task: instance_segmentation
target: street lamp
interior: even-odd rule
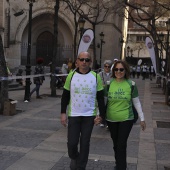
[[[101,66],[102,53],[102,47],[105,42],[104,40],[103,42],[104,37],[104,33],[102,32],[98,35],[100,35],[100,68]]]
[[[28,31],[28,43],[27,54],[27,58],[26,71],[26,75],[29,76],[31,72],[30,58],[31,52],[31,39],[32,23],[32,12],[33,2],[34,4],[35,0],[27,0],[28,3],[29,1],[29,16]],[[30,78],[26,78],[25,94],[24,99],[25,102],[30,101]]]
[[[133,49],[130,50],[131,54],[131,57],[133,57]]]
[[[121,60],[123,56],[122,55],[123,45],[124,41],[122,37],[120,40],[121,48],[120,54],[120,58]]]
[[[170,25],[170,17],[166,23],[167,29],[167,40],[166,55],[166,64],[165,66],[166,70],[166,74],[167,78],[165,92],[165,100],[166,104],[169,104],[170,100],[170,96],[169,98],[170,94],[170,78],[169,80],[170,72],[170,56],[168,55],[170,55],[169,51],[170,53],[169,48],[169,39]]]
[[[166,23],[167,29],[167,40],[166,44],[167,42],[166,46],[167,44],[166,49],[166,75],[168,72],[168,68],[170,63],[170,59],[168,59],[169,49],[169,39],[170,25],[170,17]]]
[[[127,50],[127,57],[129,57],[130,47],[128,45]]]
[[[78,21],[80,32],[80,40],[82,36],[83,35],[84,25],[86,21],[85,20],[83,17],[80,17]]]

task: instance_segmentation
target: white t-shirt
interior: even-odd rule
[[[97,81],[96,78],[96,73],[95,73],[91,71],[89,73],[85,74],[80,74],[76,72],[72,75],[74,73],[70,73],[67,78],[65,83],[64,88],[70,91],[70,100],[68,108],[68,115],[71,116],[91,116],[96,115],[96,95],[97,91],[103,90],[102,81],[99,75],[97,75]],[[72,76],[72,81],[71,79]],[[71,84],[70,82],[71,80]]]

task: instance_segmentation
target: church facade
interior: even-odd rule
[[[28,39],[28,33],[29,9],[29,0],[0,0],[0,32],[3,40],[5,57],[8,63],[11,68],[17,67],[20,65],[26,65],[27,61]],[[47,65],[51,62],[53,53],[53,47],[54,25],[54,10],[55,2],[48,3],[44,0],[37,0],[33,3],[32,10],[32,18],[31,41],[31,50],[30,61],[31,65],[35,65],[38,57],[44,58],[44,64]],[[99,64],[101,56],[102,64],[105,59],[123,58],[122,48],[123,45],[120,40],[123,38],[126,39],[126,23],[115,14],[108,14],[105,20],[96,26],[95,34],[96,40],[96,44],[100,44],[101,40],[99,35],[102,31],[104,34],[104,40],[105,42],[102,46],[102,55],[100,48],[96,47],[96,58]],[[75,27],[73,15],[65,5],[66,4],[62,3],[60,5],[58,17],[59,17],[58,24],[58,45],[57,66],[61,66],[63,62],[70,58],[74,61],[73,51],[74,41]],[[92,25],[86,21],[85,28],[92,28]],[[89,52],[93,55],[93,49],[94,48],[90,47]],[[79,36],[76,38],[79,39]]]

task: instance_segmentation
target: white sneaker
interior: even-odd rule
[[[100,124],[100,127],[104,127],[104,124]]]

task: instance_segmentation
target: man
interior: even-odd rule
[[[113,63],[111,67],[111,72],[112,70],[114,66],[114,65],[118,60],[116,57],[113,61]]]
[[[67,105],[69,105],[68,112],[68,144],[67,142],[68,150],[68,154],[71,159],[70,168],[72,170],[85,170],[88,160],[90,140],[94,124],[99,124],[101,120],[101,117],[104,118],[105,110],[104,104],[103,89],[102,81],[99,75],[98,75],[90,69],[91,62],[91,58],[89,52],[81,52],[77,59],[77,63],[79,67],[74,71],[69,73],[65,83],[61,101],[61,124],[66,127],[67,123],[67,118],[66,111]],[[97,109],[96,108],[96,98],[99,106],[100,115],[96,116]],[[79,139],[80,141],[80,151],[78,148]]]

